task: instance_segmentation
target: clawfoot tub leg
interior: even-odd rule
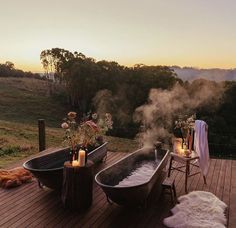
[[[107,160],[107,152],[102,161],[103,162],[105,163]]]
[[[107,201],[111,206],[113,203],[106,194]]]
[[[38,184],[39,188],[41,188],[42,189],[44,185],[38,180]]]

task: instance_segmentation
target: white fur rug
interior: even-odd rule
[[[218,228],[222,228],[226,226],[227,220],[225,216],[224,212],[227,207],[227,205],[216,197],[215,195],[209,192],[199,191],[193,191],[186,195],[179,197],[178,200],[180,203],[175,206],[171,211],[173,215],[169,217],[164,219],[163,223],[168,227],[177,228],[212,228],[210,227]]]

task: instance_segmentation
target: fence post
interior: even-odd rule
[[[39,142],[39,151],[41,151],[45,150],[45,120],[43,119],[38,119],[38,134],[39,138],[38,136]]]

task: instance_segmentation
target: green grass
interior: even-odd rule
[[[38,132],[37,125],[25,124],[19,123],[0,120],[0,168],[3,168],[10,164],[28,156],[38,152]],[[108,146],[108,150],[114,152],[131,152],[137,149],[139,145],[136,141],[129,139],[107,136],[105,140],[109,142]],[[46,127],[46,147],[61,147],[64,145],[62,144],[64,133],[62,128],[58,128]]]
[[[71,110],[65,105],[64,105],[60,97],[60,93],[63,89],[58,86],[53,86],[48,82],[35,79],[21,78],[0,78],[0,168],[4,168],[10,164],[15,162],[30,155],[38,152],[38,138],[37,119],[42,118],[46,119],[46,147],[61,147],[64,133],[60,126],[61,123],[67,112]],[[109,142],[108,147],[108,151],[131,152],[138,148],[138,143],[133,140],[107,136],[106,139]],[[51,87],[52,94],[49,96],[49,88]]]
[[[140,146],[138,142],[134,140],[130,139],[116,137],[106,136],[106,140],[110,143],[108,145],[108,150],[114,152],[132,152],[140,148]]]
[[[0,78],[0,120],[13,121],[23,123],[27,123],[36,124],[38,118],[43,118],[47,120],[49,126],[58,127],[62,119],[69,108],[64,104],[63,104],[61,99],[57,99],[63,90],[59,85],[55,85],[50,82],[35,79],[21,78]]]
[[[38,152],[38,132],[37,125],[26,124],[6,121],[0,120],[0,168],[4,167],[11,163],[30,155]],[[58,147],[62,146],[61,141],[62,143],[63,133],[62,129],[58,128],[46,127],[46,147]]]

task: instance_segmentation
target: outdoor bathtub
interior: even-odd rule
[[[141,149],[136,151],[112,165],[106,168],[101,171],[95,176],[95,180],[99,186],[101,186],[107,197],[108,201],[112,201],[120,205],[129,206],[135,205],[138,206],[145,206],[147,202],[148,197],[154,186],[161,188],[161,184],[164,179],[166,174],[163,170],[166,166],[168,159],[169,150],[149,148],[145,149]]]
[[[62,186],[63,178],[63,170],[64,162],[69,160],[69,148],[65,148],[67,149],[61,149],[46,155],[39,156],[30,160],[26,161],[23,165],[24,168],[28,170],[38,179],[40,186],[43,185],[49,188],[60,191]],[[88,153],[88,159],[96,163],[103,160],[105,156],[106,158],[107,152],[107,141],[100,146],[92,151]]]

